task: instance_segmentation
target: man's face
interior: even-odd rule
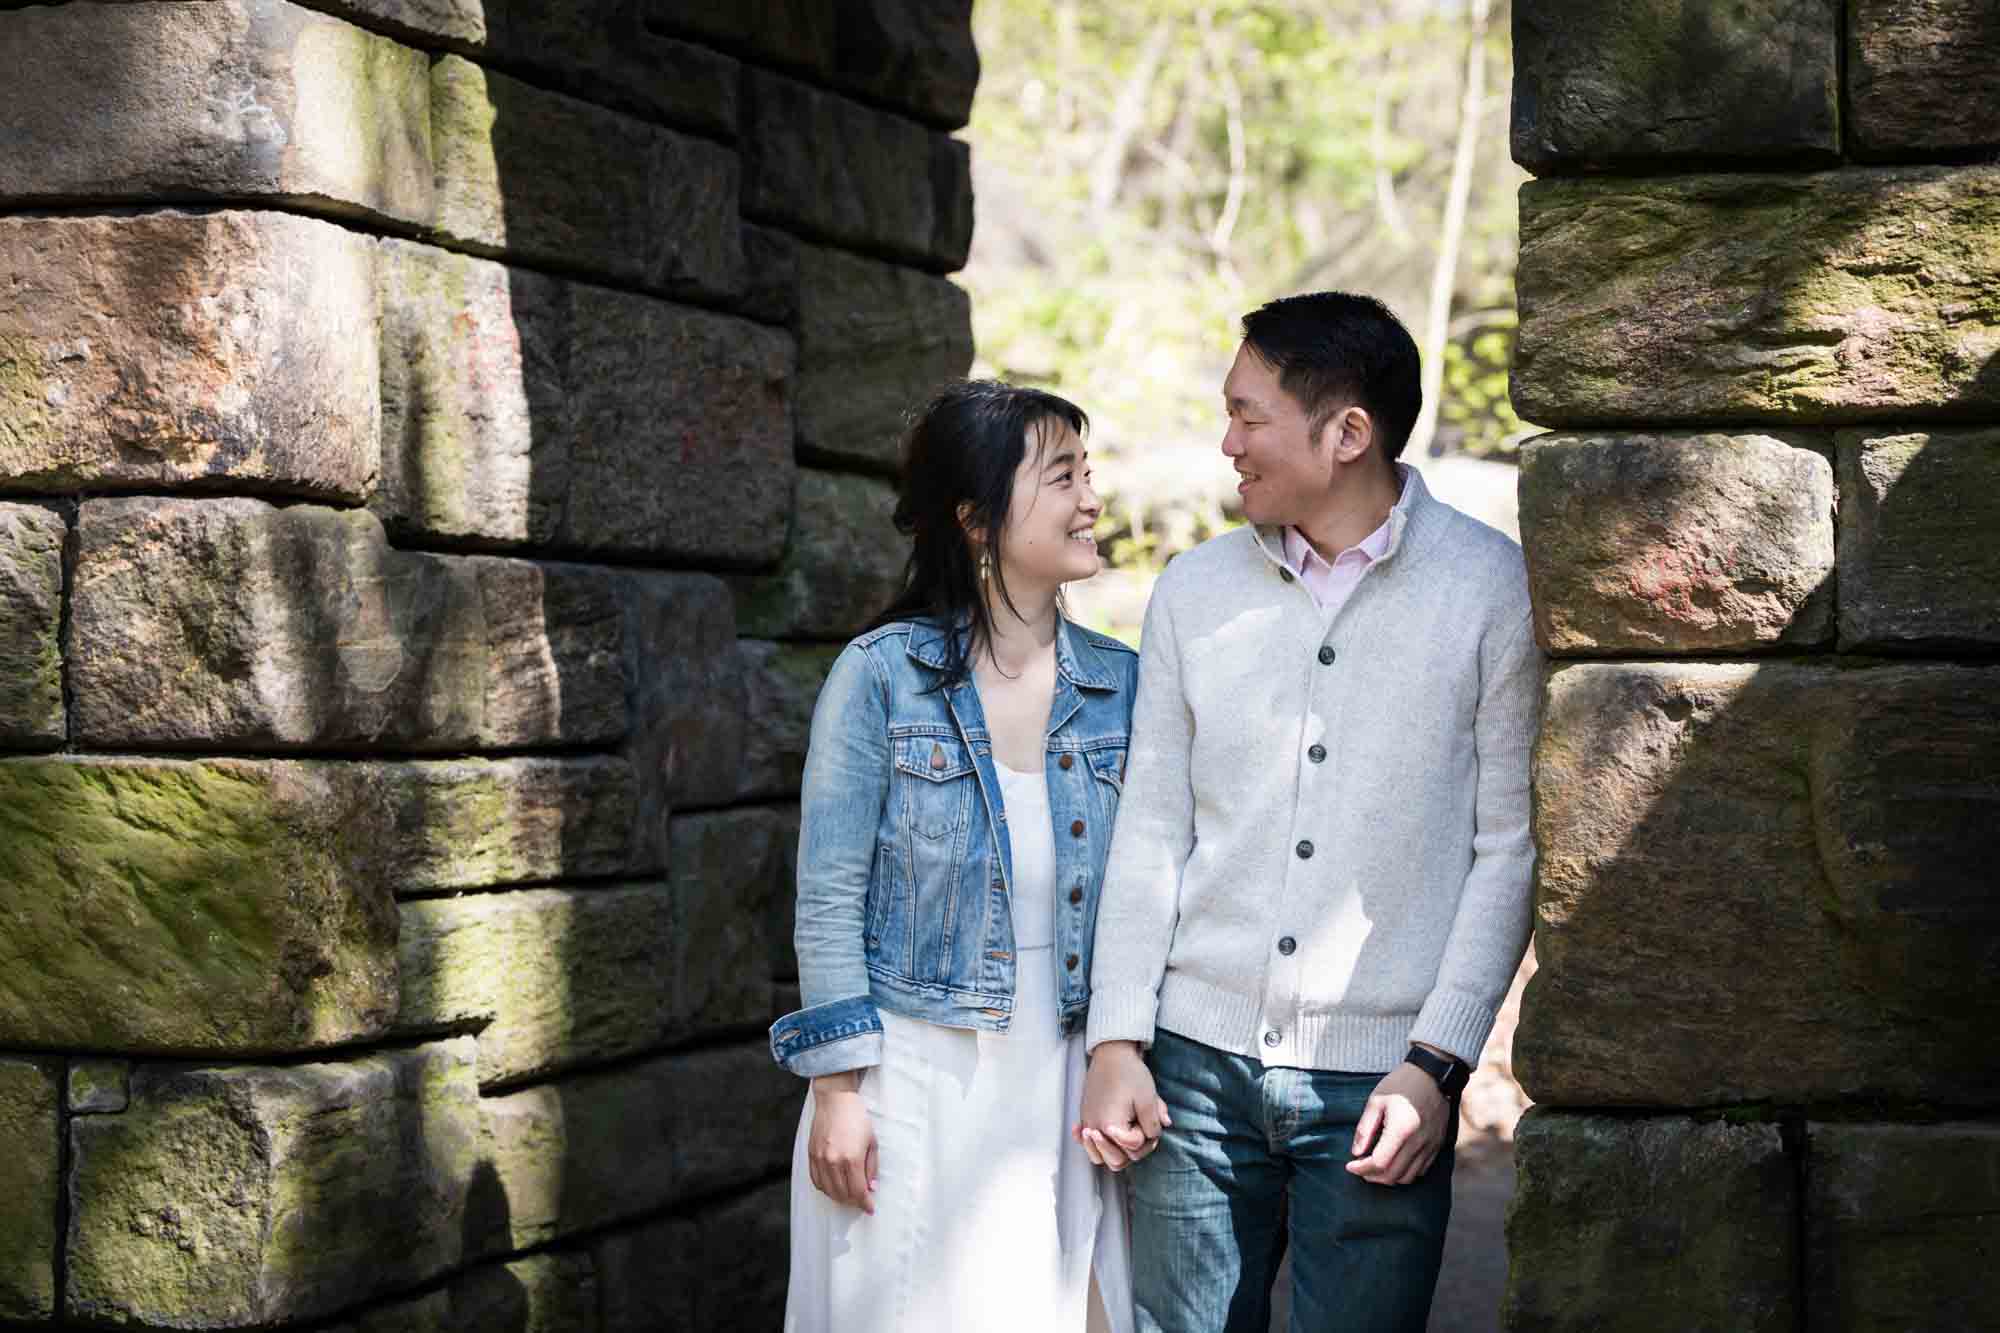
[[[1245,518],[1256,524],[1294,524],[1311,515],[1327,500],[1333,484],[1335,464],[1331,449],[1315,447],[1304,407],[1280,387],[1278,375],[1246,342],[1240,347],[1222,388],[1229,423],[1220,448],[1237,471]]]

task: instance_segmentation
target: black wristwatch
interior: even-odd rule
[[[1446,1098],[1452,1101],[1457,1100],[1468,1082],[1471,1070],[1467,1064],[1453,1057],[1438,1055],[1422,1047],[1412,1046],[1406,1057],[1406,1062],[1416,1066],[1435,1081]]]

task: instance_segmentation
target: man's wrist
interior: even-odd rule
[[[1449,1101],[1456,1102],[1470,1077],[1470,1066],[1458,1058],[1425,1043],[1412,1042],[1405,1063],[1414,1066],[1433,1081]]]
[[[1126,1056],[1143,1061],[1143,1056],[1139,1041],[1128,1039],[1114,1039],[1101,1042],[1089,1052],[1092,1059],[1108,1057],[1114,1059],[1122,1058]]]

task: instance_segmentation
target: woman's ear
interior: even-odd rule
[[[973,507],[970,501],[960,503],[956,510],[956,518],[969,540],[978,545],[984,545],[986,541],[985,528],[973,524]]]

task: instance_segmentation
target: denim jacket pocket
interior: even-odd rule
[[[920,734],[895,739],[896,799],[906,826],[916,835],[936,842],[962,835],[969,822],[977,785],[976,769],[970,749],[957,737]]]

